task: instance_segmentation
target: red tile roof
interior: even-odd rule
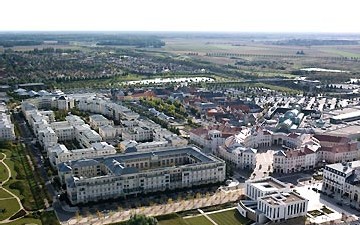
[[[321,142],[326,142],[341,143],[345,143],[350,142],[350,139],[346,137],[335,136],[331,135],[321,134],[315,134],[314,137],[315,138]]]

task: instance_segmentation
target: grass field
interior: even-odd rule
[[[6,219],[14,214],[18,211],[19,211],[20,207],[16,199],[12,198],[13,199],[0,200],[0,221]]]
[[[360,57],[360,52],[358,53],[351,52],[346,50],[340,49],[332,49],[330,48],[322,51],[326,52],[336,54],[343,57]]]
[[[229,210],[217,213],[211,214],[209,214],[209,217],[215,221],[218,225],[244,225],[249,223],[251,221],[246,218],[242,217],[236,209],[231,209],[233,210]]]
[[[188,225],[183,218],[178,215],[174,213],[172,214],[157,216],[156,219],[158,220],[158,224],[161,225]]]
[[[41,198],[42,194],[37,194],[36,197],[39,198],[35,200],[32,192],[32,188],[34,188],[34,193],[41,193],[41,191],[36,191],[36,187],[38,188],[37,184],[34,181],[34,177],[30,166],[23,152],[22,146],[13,146],[11,151],[6,149],[1,149],[0,152],[7,154],[7,159],[5,159],[5,163],[7,164],[11,171],[12,175],[11,179],[4,185],[4,189],[5,188],[13,193],[20,198],[23,205],[26,209],[31,210],[39,209],[44,205]]]
[[[195,216],[197,217],[193,217],[185,219],[186,222],[190,225],[212,225],[212,223],[204,216]]]
[[[26,218],[22,218],[18,220],[11,222],[5,224],[8,225],[23,225],[27,224],[36,225],[34,224],[38,225],[42,225],[42,224],[41,220],[33,218],[28,218],[24,217]]]
[[[320,216],[325,214],[318,210],[313,210],[308,212],[308,213],[314,217]]]
[[[252,43],[248,41],[244,41],[240,42],[236,40],[216,40],[216,41],[209,39],[165,39],[166,45],[161,49],[168,52],[179,53],[197,52],[200,53],[213,53],[224,52],[238,54],[268,55],[295,55],[297,51],[301,50],[304,51],[306,56],[325,57],[335,57],[339,56],[346,57],[360,57],[360,51],[359,46],[354,45],[346,46],[301,46],[287,46],[258,43]]]
[[[8,198],[12,197],[10,194],[2,189],[0,189],[0,199],[4,198]]]
[[[8,171],[3,163],[1,161],[0,166],[0,182],[1,182],[5,181],[8,177]]]
[[[329,214],[333,213],[334,212],[325,206],[324,205],[322,209],[321,209],[324,213]]]

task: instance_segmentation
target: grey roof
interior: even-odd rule
[[[360,168],[360,160],[356,161],[355,161],[344,163],[338,163],[327,165],[325,166],[327,167],[335,170],[345,174],[352,172],[354,169],[359,168]]]
[[[71,172],[71,167],[65,163],[60,163],[58,166],[58,170],[61,172]]]
[[[125,174],[134,173],[138,172],[138,169],[134,167],[124,167],[123,164],[130,160],[145,158],[150,158],[156,156],[160,157],[170,155],[186,154],[190,155],[194,158],[198,159],[200,162],[198,163],[209,162],[217,162],[220,160],[210,155],[206,155],[197,148],[193,146],[188,146],[184,147],[158,150],[155,152],[139,152],[120,154],[112,155],[90,159],[85,159],[70,161],[65,164],[74,167],[93,166],[102,163],[109,168],[110,171],[115,174]]]
[[[115,175],[121,175],[126,174],[137,173],[139,170],[137,168],[133,167],[126,167],[116,160],[109,158],[111,159],[107,159],[103,162],[106,167]]]
[[[79,159],[81,160],[73,161],[73,162],[72,166],[77,167],[93,166],[100,164],[100,162],[96,160],[92,159]]]
[[[282,150],[280,150],[276,152],[275,151],[274,156],[286,156],[285,152]]]
[[[348,178],[347,177],[345,182],[350,184],[355,185],[360,183],[360,178],[359,174],[355,173],[353,174],[351,174]]]
[[[183,147],[174,149],[165,149],[159,150],[152,152],[138,152],[134,153],[120,154],[109,156],[104,157],[104,161],[105,160],[109,158],[115,159],[120,162],[122,162],[138,158],[149,158],[153,156],[159,156],[159,157],[168,155],[177,154],[189,154],[196,158],[202,162],[208,162],[215,161],[211,157],[207,155],[202,152],[197,148],[193,146],[187,146]]]

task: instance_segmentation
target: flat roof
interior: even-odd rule
[[[267,178],[251,181],[250,180],[251,185],[252,185],[257,188],[263,191],[271,192],[272,191],[277,191],[277,190],[286,188],[286,185],[280,181],[276,179],[271,177],[267,177]]]
[[[360,117],[360,110],[358,110],[356,111],[350,112],[342,114],[337,115],[332,117],[332,119],[337,120],[342,120],[358,117]]]
[[[306,200],[306,199],[298,195],[293,192],[288,192],[290,193],[279,193],[261,197],[262,200],[272,205],[282,205],[294,202],[303,201],[301,200]]]

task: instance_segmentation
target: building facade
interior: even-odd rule
[[[7,114],[7,109],[5,104],[1,104],[0,107],[0,140],[14,140],[15,138],[14,125],[11,121],[10,115]]]
[[[183,188],[189,188],[193,186],[221,182],[225,180],[225,162],[211,155],[206,155],[195,147],[189,146],[185,147],[159,150],[155,152],[140,152],[117,155],[100,158],[95,158],[91,160],[83,160],[71,161],[67,163],[62,163],[58,165],[59,176],[61,177],[61,182],[66,183],[67,194],[72,204],[85,203],[91,201],[95,201],[123,197],[132,194],[145,193]]]
[[[277,223],[283,221],[293,218],[306,216],[309,200],[292,191],[289,186],[274,178],[269,177],[259,179],[246,181],[245,186],[245,194],[251,200],[243,200],[238,203],[237,209],[242,216],[252,219],[258,224],[265,224],[269,222]]]

